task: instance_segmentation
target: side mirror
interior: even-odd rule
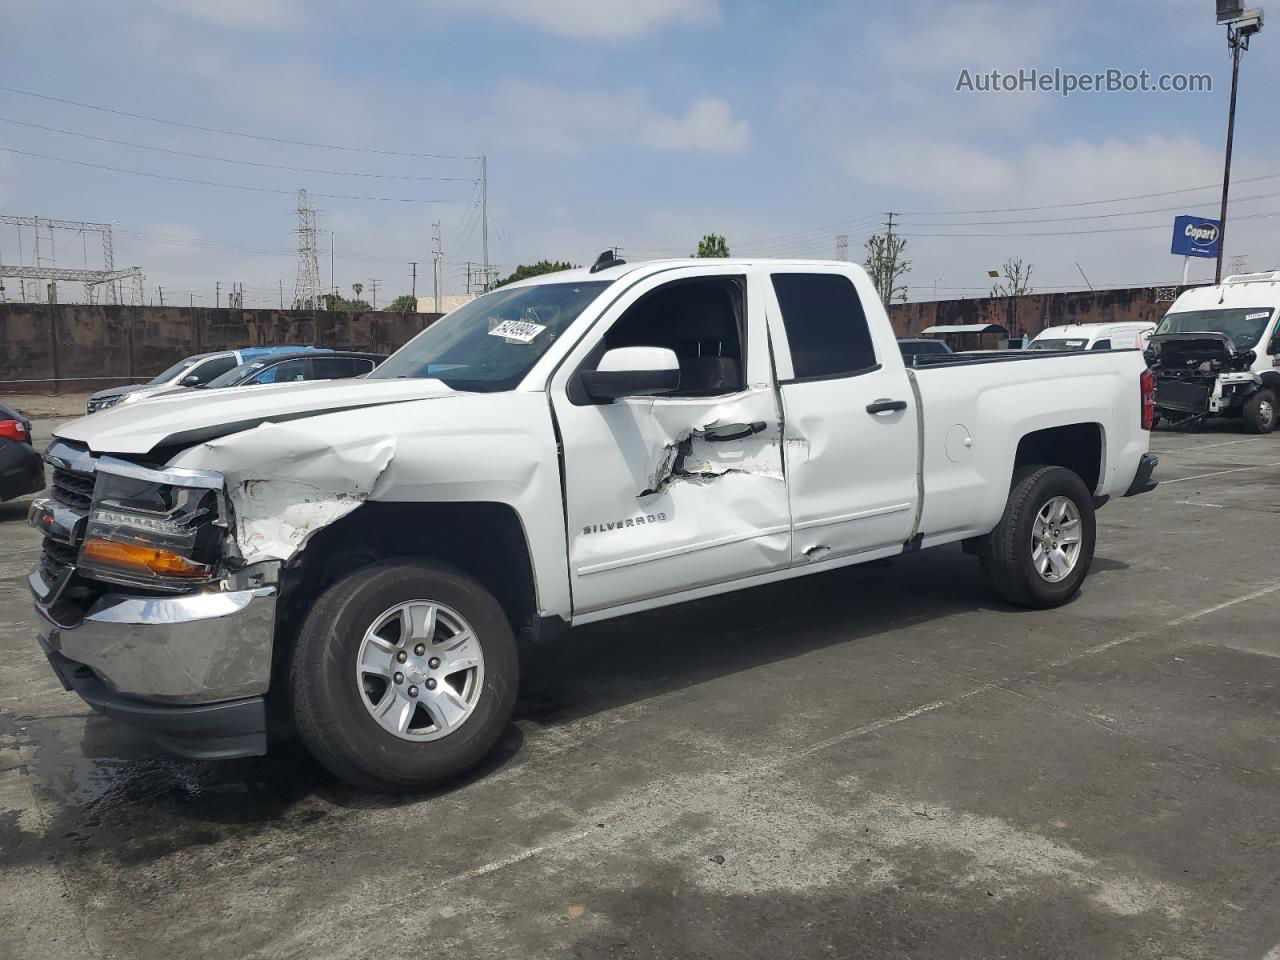
[[[609,403],[618,398],[657,395],[674,392],[680,385],[679,363],[673,350],[656,347],[622,347],[607,351],[594,370],[584,370],[579,374],[583,389],[588,398],[598,403]]]
[[[182,378],[179,382],[179,385],[189,387],[199,386],[201,383],[201,378],[197,375],[193,374]]]

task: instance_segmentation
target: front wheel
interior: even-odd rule
[[[512,712],[518,680],[518,662],[514,636],[504,612],[493,596],[472,578],[444,564],[425,563],[382,563],[358,571],[335,583],[316,600],[300,631],[289,668],[293,720],[304,745],[330,771],[355,786],[389,790],[410,790],[429,786],[456,775],[481,759],[498,739]]]
[[[991,535],[989,548],[980,561],[992,590],[1010,603],[1033,608],[1050,608],[1067,602],[1079,589],[1092,562],[1096,536],[1096,522],[1091,494],[1077,473],[1057,466],[1034,466],[1021,468],[1015,476],[1002,519]]]
[[[1250,433],[1261,434],[1271,433],[1277,425],[1277,398],[1274,391],[1268,388],[1255,391],[1243,405],[1242,414],[1246,428]]]

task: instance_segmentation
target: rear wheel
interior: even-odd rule
[[[501,606],[482,586],[458,570],[435,563],[377,564],[354,573],[330,587],[316,602],[300,630],[289,671],[293,719],[301,739],[316,758],[333,773],[356,786],[395,790],[420,789],[458,774],[481,759],[499,737],[513,709],[518,679],[518,664],[514,636]]]
[[[1002,519],[991,535],[988,551],[980,558],[990,586],[1002,598],[1017,605],[1038,608],[1056,607],[1073,597],[1087,575],[1093,557],[1096,535],[1095,516],[1090,492],[1076,472],[1054,466],[1021,467],[1014,478]]]
[[[1275,429],[1277,422],[1277,398],[1275,392],[1268,387],[1257,391],[1248,398],[1242,407],[1242,415],[1247,430],[1252,433],[1261,434],[1271,433]]]

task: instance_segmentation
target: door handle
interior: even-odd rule
[[[902,400],[879,399],[866,406],[867,412],[874,415],[886,412],[896,412],[905,410],[908,405],[906,401]]]
[[[763,431],[767,425],[763,420],[749,423],[734,423],[709,427],[697,434],[701,439],[712,442],[721,442],[742,439]]]

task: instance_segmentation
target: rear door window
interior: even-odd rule
[[[1095,342],[1090,349],[1093,350],[1108,350],[1112,348],[1112,343],[1110,339],[1105,339]]]
[[[770,276],[780,308],[796,381],[845,377],[877,368],[877,361],[865,312],[854,285],[847,277],[837,274],[778,273]]]
[[[318,357],[312,359],[313,369],[313,378],[318,379],[339,379],[352,377],[361,373],[365,373],[372,369],[372,364],[368,361],[355,358],[322,358]]]

